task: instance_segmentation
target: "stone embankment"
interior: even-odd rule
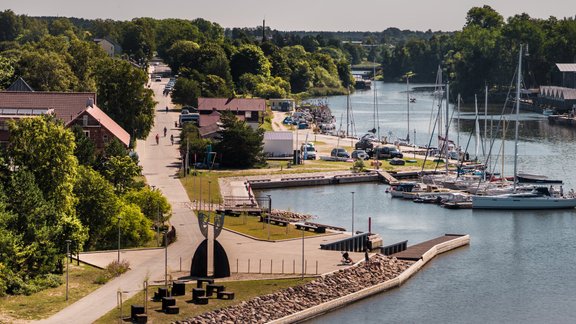
[[[175,322],[180,324],[203,323],[266,323],[321,304],[357,292],[361,290],[387,281],[397,277],[407,269],[412,263],[381,255],[375,255],[369,261],[328,274],[311,282],[301,286],[287,288],[274,293],[254,298],[237,305],[213,311],[188,319]]]
[[[309,220],[315,218],[315,216],[307,214],[305,214],[289,211],[276,209],[272,209],[271,213],[271,217],[284,219],[291,222],[296,222]]]

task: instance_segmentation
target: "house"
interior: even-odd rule
[[[274,132],[268,131],[264,133],[263,144],[264,142],[263,150],[264,154],[269,157],[288,157],[293,155],[293,132],[289,131],[278,131]]]
[[[68,127],[72,127],[75,125],[82,127],[84,134],[94,142],[97,151],[101,151],[105,148],[107,144],[115,138],[119,140],[127,149],[130,144],[130,135],[119,125],[92,102],[88,101],[86,108],[65,125]]]
[[[255,129],[259,127],[263,122],[266,111],[266,103],[265,99],[255,98],[198,98],[198,111],[200,115],[199,126],[200,124],[200,129],[220,122],[221,113],[228,111],[232,112],[238,119],[243,120],[249,125]]]
[[[122,53],[122,49],[121,49],[120,45],[119,45],[112,41],[107,38],[97,38],[93,40],[93,41],[101,47],[109,56],[113,57]]]
[[[295,110],[295,101],[292,99],[269,99],[270,106],[272,111],[291,112]]]
[[[9,136],[7,121],[38,116],[45,114],[52,114],[66,125],[72,125],[74,120],[83,119],[79,123],[95,142],[97,148],[102,149],[102,144],[111,140],[112,136],[117,138],[128,147],[130,140],[130,135],[96,106],[96,93],[92,92],[36,92],[22,80],[15,83],[7,89],[16,89],[20,91],[0,91],[0,142],[8,142]],[[88,119],[85,127],[84,118]],[[96,125],[95,121],[99,121],[100,126]],[[89,117],[84,117],[85,113]],[[97,130],[101,126],[102,130]]]

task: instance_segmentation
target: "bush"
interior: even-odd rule
[[[94,279],[94,283],[102,285],[109,281],[111,278],[119,276],[129,270],[129,262],[126,260],[121,260],[120,262],[114,261],[107,265],[105,269],[105,272]]]

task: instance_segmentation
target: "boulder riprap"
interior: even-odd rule
[[[287,316],[294,313],[364,289],[387,281],[396,277],[406,270],[412,263],[381,255],[376,255],[367,263],[362,263],[357,266],[352,266],[324,276],[304,285],[287,288],[268,295],[256,297],[236,305],[202,314],[192,318],[175,322],[180,324],[197,323],[264,323]]]

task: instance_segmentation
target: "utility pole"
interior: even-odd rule
[[[66,301],[68,301],[69,297],[69,253],[71,240],[66,240],[67,249],[66,256]]]
[[[121,235],[120,226],[120,222],[122,218],[119,215],[118,218],[118,224],[117,222],[118,228],[118,250],[117,261],[119,265],[120,263],[120,259],[121,241]]]

